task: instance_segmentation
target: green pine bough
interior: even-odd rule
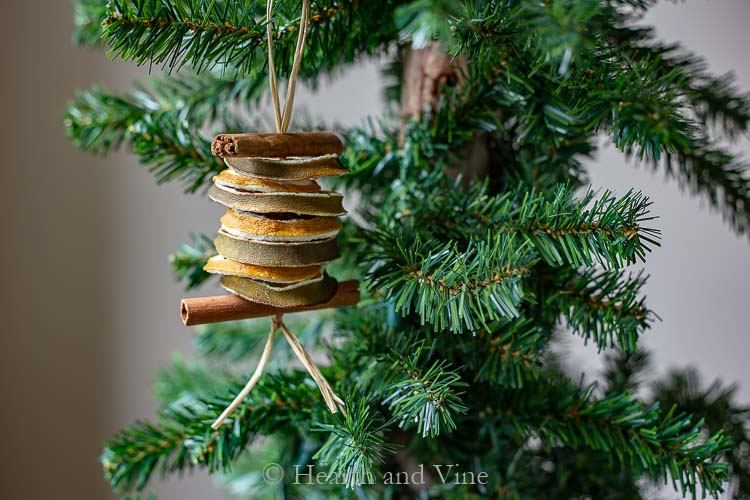
[[[177,359],[157,376],[158,414],[120,431],[106,443],[101,459],[105,477],[115,492],[129,498],[147,494],[154,475],[171,476],[202,468],[220,477],[219,484],[238,497],[652,498],[664,483],[686,496],[750,495],[749,410],[735,402],[734,389],[718,382],[705,386],[692,368],[653,378],[639,340],[659,318],[648,306],[645,294],[647,256],[662,238],[648,198],[639,192],[616,193],[589,188],[584,162],[597,154],[598,135],[605,134],[623,153],[660,170],[722,214],[733,231],[745,235],[750,231],[750,182],[745,163],[725,145],[749,132],[750,98],[738,89],[731,75],[712,76],[704,60],[677,44],[661,43],[641,19],[653,0],[464,1],[460,0],[313,0],[300,76],[312,85],[373,54],[387,58],[389,111],[356,127],[337,130],[346,139],[342,159],[352,172],[331,183],[357,197],[356,216],[345,220],[335,274],[364,280],[366,295],[358,307],[295,315],[288,320],[307,347],[327,356],[322,369],[346,402],[347,415],[330,415],[312,382],[279,351],[253,392],[217,431],[209,426],[242,385],[263,344],[268,325],[262,319],[196,328],[194,361]],[[180,181],[188,192],[202,192],[223,165],[210,154],[208,138],[214,133],[272,129],[271,124],[246,116],[266,96],[266,3],[253,0],[75,0],[75,42],[105,48],[112,58],[165,69],[164,73],[119,94],[97,86],[74,96],[63,119],[68,135],[79,148],[101,154],[127,149],[161,182]],[[431,82],[433,93],[418,113],[394,113],[414,89],[406,70],[415,49],[452,57],[451,76]],[[299,29],[300,0],[277,0],[274,23],[275,63],[282,77],[288,74]],[[169,258],[175,277],[191,289],[210,277],[201,267],[214,250],[211,239],[197,234]],[[595,345],[605,358],[605,370],[577,383],[560,352],[571,333]],[[277,463],[284,477],[270,483],[262,471]]]

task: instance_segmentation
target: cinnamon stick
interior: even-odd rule
[[[342,307],[356,305],[359,301],[359,282],[354,280],[339,283],[335,295],[327,302],[317,305],[280,308],[249,301],[234,295],[228,295],[209,297],[182,299],[180,306],[180,315],[185,326],[213,323],[253,318],[313,310]]]
[[[331,132],[322,131],[319,132],[283,133],[261,134],[248,133],[242,134],[222,134],[215,137],[212,142],[211,147],[213,155],[223,157],[259,157],[272,158],[295,157],[312,157],[332,154],[337,155],[343,151],[343,146],[338,136]]]

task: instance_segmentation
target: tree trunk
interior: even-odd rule
[[[439,42],[435,42],[421,49],[405,49],[401,98],[401,111],[403,120],[419,118],[426,112],[431,112],[437,108],[441,94],[446,87],[460,88],[466,84],[468,73],[468,66],[464,58],[453,58],[441,50]],[[460,175],[465,182],[475,178],[483,178],[488,174],[490,161],[488,138],[486,133],[475,133],[473,142],[468,146],[454,152],[453,165],[447,172],[454,178]]]

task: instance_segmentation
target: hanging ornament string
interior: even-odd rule
[[[345,414],[344,402],[336,395],[328,382],[296,336],[289,329],[283,322],[281,313],[272,318],[270,331],[263,351],[255,371],[245,386],[237,395],[232,402],[210,426],[214,429],[218,429],[226,419],[243,401],[258,382],[270,358],[276,331],[280,329],[296,356],[317,384],[327,406],[332,413],[340,411]],[[282,134],[287,132],[291,119],[295,93],[297,76],[300,66],[306,38],[306,29],[310,8],[310,0],[303,0],[297,43],[287,89],[286,101],[282,112],[280,104],[276,74],[273,56],[273,27],[272,22],[273,0],[269,0],[267,4],[267,24],[269,79],[269,83],[276,124],[277,132]]]
[[[217,429],[231,413],[238,407],[251,391],[259,380],[270,357],[273,345],[275,333],[278,327],[277,318],[281,318],[277,316],[272,319],[271,329],[262,354],[254,373],[242,390],[237,395],[231,403],[212,424],[212,429]]]
[[[334,414],[339,410],[345,415],[344,402],[334,392],[330,385],[297,338],[282,321],[282,315],[277,315],[272,318],[270,331],[262,354],[255,371],[247,383],[230,404],[212,424],[212,429],[218,429],[224,421],[243,401],[252,390],[259,380],[270,357],[275,336],[275,332],[280,328],[295,354],[317,384],[329,410]]]
[[[297,43],[294,55],[293,63],[287,87],[287,94],[284,106],[283,113],[281,109],[273,53],[273,30],[272,15],[274,0],[267,0],[267,29],[268,51],[269,83],[277,130],[278,133],[286,133],[288,129],[291,119],[296,87],[297,75],[300,67],[306,39],[307,26],[310,8],[310,0],[303,0]]]

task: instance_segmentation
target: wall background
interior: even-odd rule
[[[180,324],[176,307],[183,293],[170,277],[166,256],[193,231],[214,232],[221,210],[202,196],[184,196],[177,185],[155,186],[149,173],[137,167],[134,157],[119,154],[105,160],[80,153],[67,142],[60,117],[74,90],[99,82],[116,89],[127,89],[129,81],[146,73],[129,64],[109,62],[103,53],[73,47],[69,42],[73,12],[68,2],[56,0],[14,1],[4,7],[6,23],[0,35],[6,54],[4,75],[0,82],[4,119],[0,121],[4,165],[0,217],[3,231],[2,332],[0,343],[0,415],[5,443],[0,449],[0,483],[5,498],[57,498],[94,499],[111,498],[97,463],[102,441],[138,417],[151,417],[154,404],[149,392],[152,376],[176,351],[191,356],[191,333]],[[649,257],[649,305],[664,318],[645,339],[659,372],[676,365],[697,364],[706,377],[739,381],[741,401],[750,403],[750,371],[748,367],[750,306],[750,244],[732,234],[719,218],[657,175],[625,163],[618,152],[609,147],[590,165],[593,186],[613,188],[621,193],[634,186],[652,197],[664,244]],[[665,40],[678,41],[706,56],[714,72],[736,71],[742,88],[750,90],[749,32],[750,6],[745,0],[695,0],[680,5],[664,2],[648,17]],[[311,113],[349,125],[381,108],[378,62],[370,62],[346,72],[312,98],[304,91],[296,99]],[[219,498],[208,477],[199,473],[187,479],[157,483],[154,489],[164,500]],[[597,369],[599,363],[591,348],[579,348],[573,358],[585,369]],[[738,146],[750,152],[747,139]]]

